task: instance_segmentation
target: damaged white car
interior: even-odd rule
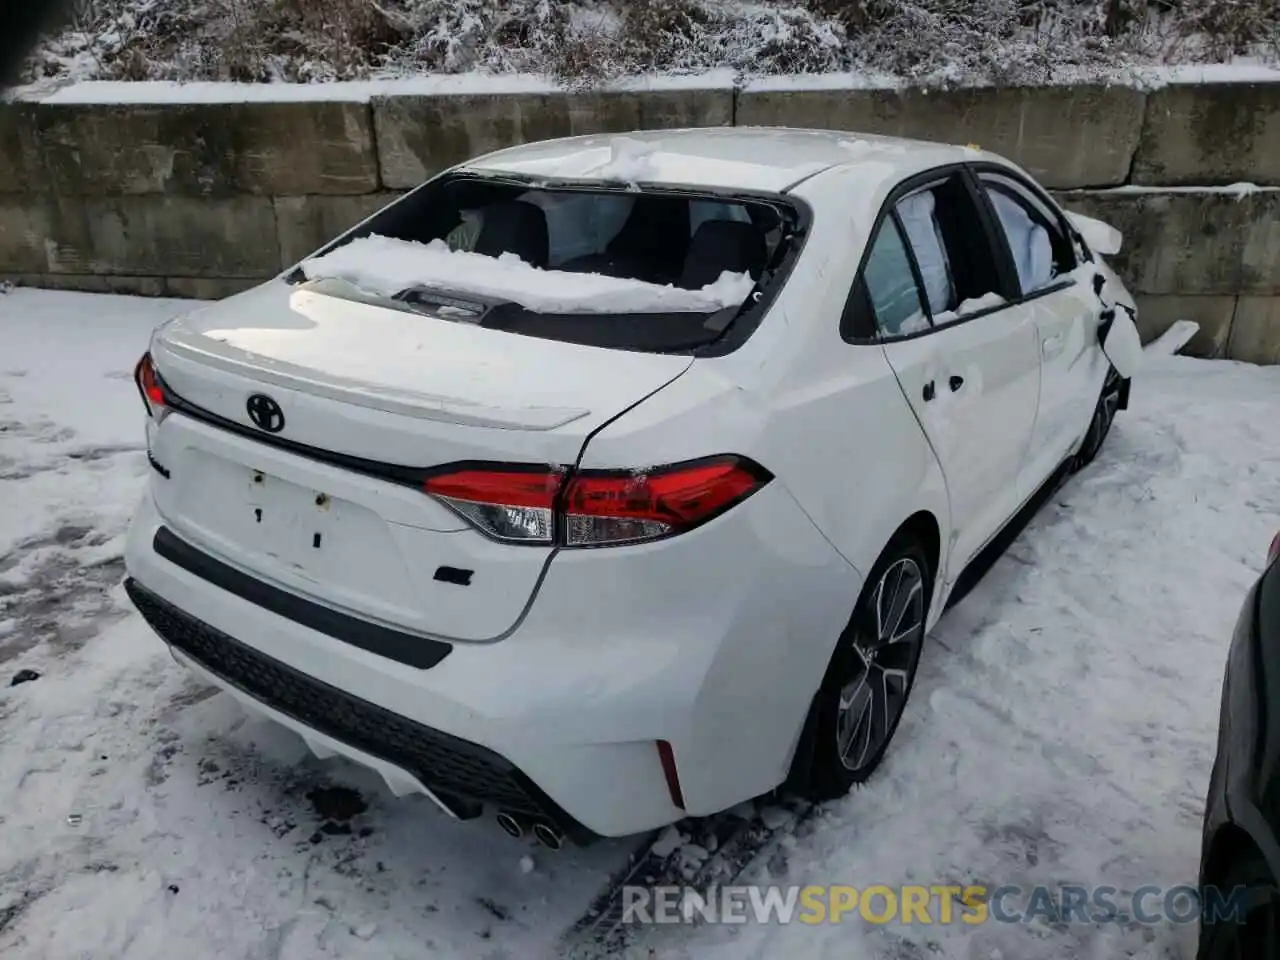
[[[825,132],[730,128],[571,139],[511,148],[458,166],[399,199],[278,279],[160,327],[138,367],[152,473],[127,546],[128,592],[178,660],[299,734],[320,754],[340,753],[378,770],[396,793],[423,792],[459,818],[493,811],[514,834],[530,829],[545,843],[623,835],[727,808],[782,787],[813,800],[840,796],[879,765],[903,713],[926,635],[968,564],[1048,481],[1098,453],[1141,354],[1131,298],[1099,255],[1118,251],[1120,236],[1103,223],[1066,214],[1018,167],[971,148]]]

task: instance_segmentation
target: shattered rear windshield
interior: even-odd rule
[[[321,282],[326,292],[339,294],[347,284],[360,299],[377,298],[400,307],[454,321],[522,334],[598,346],[663,352],[688,350],[717,341],[738,316],[756,307],[788,261],[798,232],[798,211],[784,198],[641,189],[634,186],[535,185],[510,178],[460,175],[438,179],[411,193],[298,266],[289,280]]]

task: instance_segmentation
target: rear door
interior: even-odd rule
[[[1058,213],[1033,187],[1013,175],[983,169],[978,174],[984,195],[990,205],[1016,281],[1016,295],[1034,321],[1042,360],[1038,413],[1021,484],[1026,497],[1068,456],[1085,432],[1105,374],[1105,361],[1097,347],[1100,302],[1076,274],[1077,253]]]
[[[1000,527],[1019,503],[1016,482],[1032,434],[1039,391],[1039,356],[1034,324],[1025,310],[1007,307],[999,293],[1000,275],[977,198],[962,171],[955,171],[921,183],[898,200],[880,227],[863,277],[884,353],[941,463],[951,502],[953,575]]]

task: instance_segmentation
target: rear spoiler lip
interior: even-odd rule
[[[544,431],[557,429],[589,415],[591,411],[579,408],[540,407],[506,408],[487,407],[421,394],[398,397],[393,392],[360,382],[342,380],[338,378],[316,379],[303,368],[277,361],[265,364],[246,351],[242,356],[232,356],[232,349],[225,346],[220,350],[208,350],[200,341],[211,342],[197,333],[160,330],[153,341],[152,352],[160,365],[166,353],[172,358],[207,366],[264,383],[379,411],[413,418],[489,428]]]

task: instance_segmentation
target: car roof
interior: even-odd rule
[[[503,172],[550,180],[646,182],[730,190],[782,192],[825,170],[842,165],[875,164],[881,181],[888,163],[904,178],[932,168],[956,162],[981,160],[1004,162],[1000,157],[969,147],[851,132],[771,127],[718,127],[580,136],[532,143],[501,150],[466,162],[461,169],[479,172]]]

